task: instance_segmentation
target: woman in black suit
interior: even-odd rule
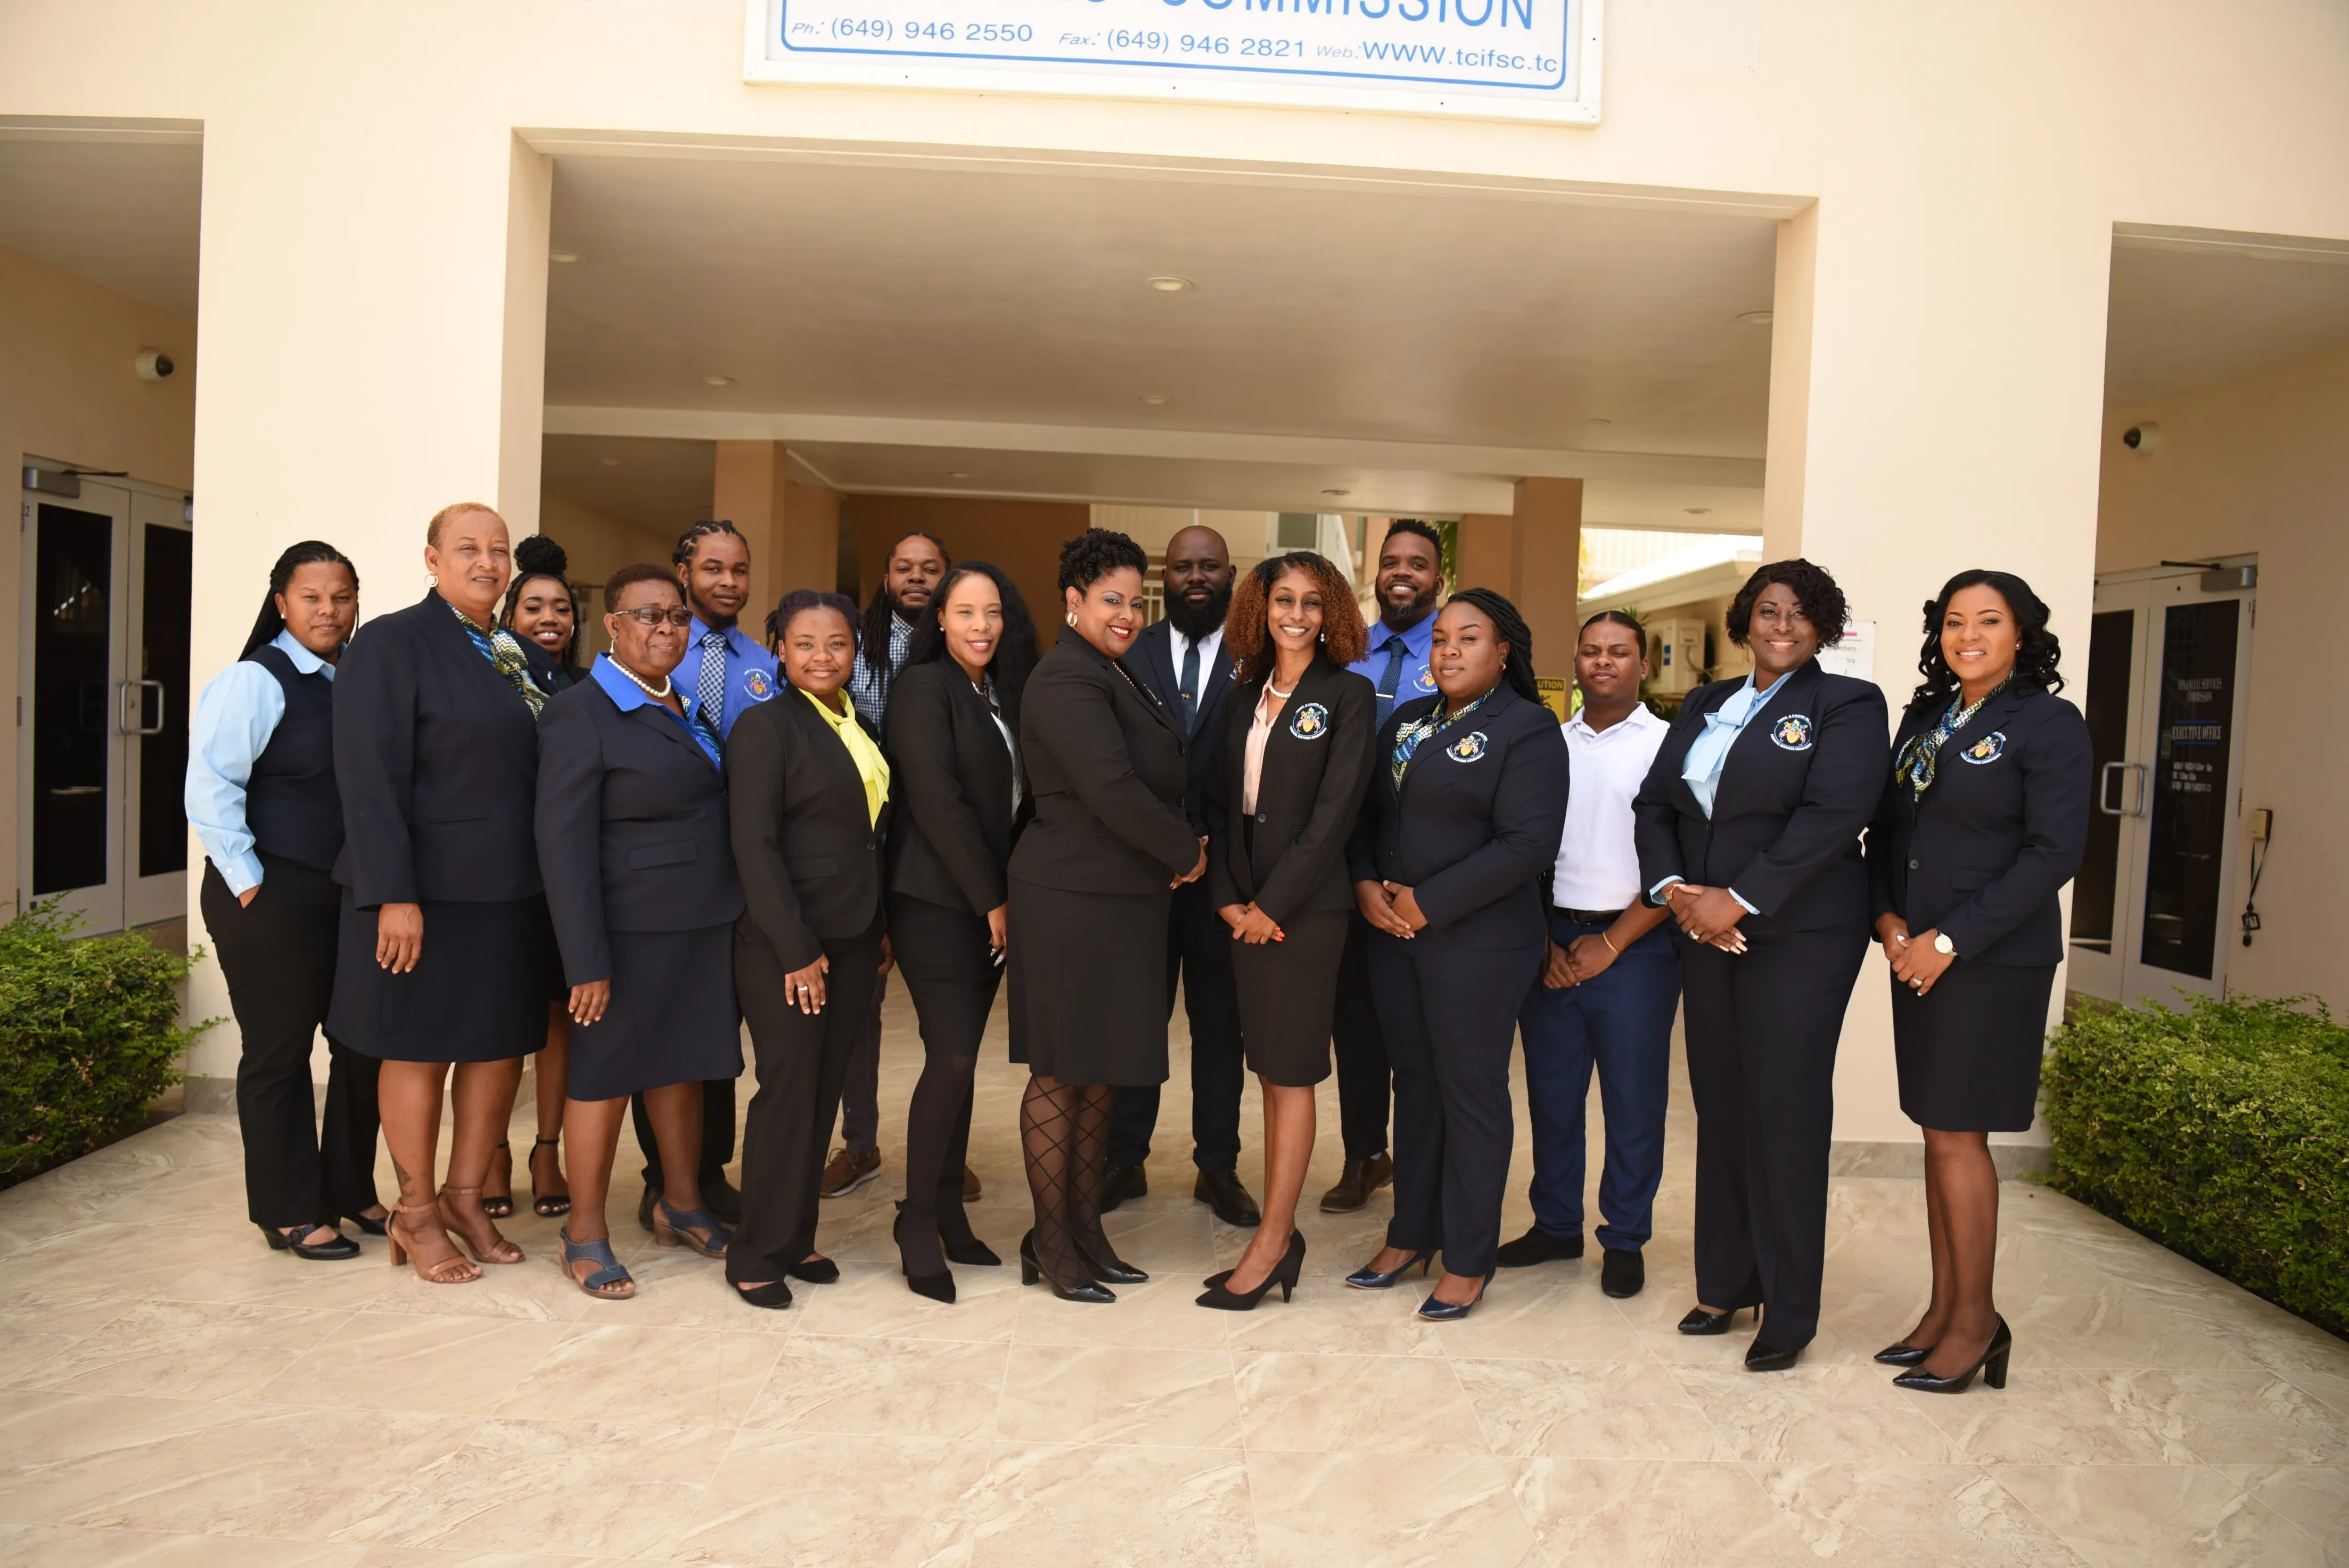
[[[1569,797],[1569,760],[1560,724],[1537,694],[1529,632],[1514,605],[1490,589],[1459,592],[1439,614],[1432,634],[1431,671],[1439,694],[1398,705],[1377,740],[1368,794],[1348,853],[1358,909],[1372,928],[1371,982],[1395,1075],[1394,1212],[1382,1250],[1346,1282],[1363,1289],[1391,1288],[1408,1267],[1443,1252],[1444,1272],[1419,1313],[1432,1322],[1465,1318],[1493,1276],[1514,1127],[1507,1078],[1518,1007],[1546,962],[1548,907],[1543,882],[1555,862]]]
[[[892,777],[879,742],[844,693],[857,650],[855,607],[843,596],[801,589],[785,596],[767,623],[788,689],[738,717],[726,748],[731,844],[746,905],[735,936],[735,981],[756,1059],[758,1087],[747,1110],[741,1159],[742,1219],[727,1253],[728,1277],[749,1305],[782,1309],[792,1299],[785,1275],[814,1284],[835,1282],[839,1268],[814,1250],[822,1168],[852,1057],[864,1033],[888,953],[884,923],[885,858]]]
[[[351,1049],[381,1060],[378,1096],[385,1137],[401,1188],[389,1233],[394,1263],[408,1258],[429,1283],[462,1283],[481,1277],[448,1240],[454,1229],[480,1262],[519,1263],[523,1251],[502,1236],[480,1201],[484,1174],[511,1114],[523,1057],[543,1044],[553,944],[533,836],[538,714],[545,700],[530,652],[491,618],[512,570],[507,528],[494,511],[470,503],[443,509],[429,524],[424,561],[437,584],[418,605],[372,622],[355,638],[335,680],[334,765],[343,803],[345,842],[335,870],[343,892],[335,989],[326,1029]],[[442,1093],[454,1064],[454,1116],[447,1186],[435,1189]]]
[[[664,1183],[651,1208],[657,1242],[722,1258],[730,1240],[725,1226],[702,1206],[698,1184],[703,1081],[740,1072],[732,958],[733,924],[744,905],[733,861],[719,739],[688,710],[670,676],[683,658],[691,617],[669,567],[640,563],[620,568],[606,584],[605,624],[612,643],[585,680],[549,702],[541,728],[535,830],[569,989],[566,1012],[574,1024],[565,1119],[578,1186],[563,1241],[564,1271],[592,1297],[633,1296],[636,1284],[610,1250],[605,1202],[618,1135],[633,1095],[642,1093],[658,1147]]]
[[[2058,895],[2085,852],[2092,773],[2090,736],[2079,710],[2054,694],[2064,686],[2046,606],[2019,576],[1975,569],[1955,576],[1927,607],[1920,682],[1899,724],[1892,772],[1867,844],[1878,936],[1891,968],[1894,1038],[1903,1111],[1925,1130],[1927,1205],[1933,1271],[1931,1301],[1919,1324],[1876,1359],[1911,1369],[1895,1382],[1932,1392],[1961,1392],[1980,1369],[1992,1387],[2002,1386],[2012,1339],[1992,1295],[1999,1190],[1987,1133],[2027,1130],[2033,1119],[2053,981],[2064,952]]]
[[[1118,1260],[1100,1224],[1100,1189],[1112,1086],[1157,1085],[1167,1077],[1165,940],[1172,889],[1204,874],[1206,856],[1184,811],[1186,759],[1179,723],[1119,662],[1142,628],[1145,555],[1124,535],[1095,528],[1062,545],[1060,576],[1069,631],[1039,663],[1023,700],[1019,744],[1035,814],[1009,861],[1009,928],[1020,939],[1009,948],[1011,1059],[1032,1068],[1020,1109],[1023,1148],[1037,1223],[1022,1245],[1023,1282],[1043,1277],[1063,1300],[1113,1302],[1103,1283],[1137,1282],[1148,1276]]]
[[[1758,567],[1729,606],[1727,630],[1754,659],[1750,676],[1702,685],[1687,697],[1634,802],[1635,839],[1648,902],[1669,908],[1680,925],[1687,1061],[1698,1120],[1695,1256],[1699,1303],[1677,1325],[1686,1334],[1726,1334],[1737,1311],[1767,1303],[1768,1318],[1744,1356],[1751,1371],[1789,1368],[1817,1331],[1833,1113],[1832,1075],[1842,1021],[1867,944],[1869,904],[1858,839],[1880,793],[1887,705],[1875,683],[1825,672],[1814,656],[1841,636],[1848,617],[1843,593],[1826,571],[1797,557]]]
[[[992,1267],[1001,1260],[971,1232],[964,1206],[964,1179],[976,1063],[984,1029],[1001,981],[1008,931],[1007,863],[1028,813],[1016,742],[1024,687],[1037,662],[1036,639],[1026,606],[1007,576],[988,563],[968,560],[950,568],[909,640],[906,662],[891,687],[885,732],[901,804],[891,834],[888,902],[892,950],[916,1008],[926,1058],[908,1108],[905,1197],[895,1226],[904,1275],[914,1293],[951,1303],[956,1292],[947,1262]]]
[[[1210,884],[1214,905],[1234,933],[1233,965],[1247,1064],[1259,1077],[1264,1099],[1266,1189],[1263,1217],[1236,1268],[1212,1278],[1198,1304],[1222,1310],[1251,1310],[1276,1282],[1288,1300],[1301,1272],[1306,1245],[1293,1220],[1315,1138],[1315,1085],[1329,1076],[1337,976],[1354,902],[1344,854],[1370,775],[1376,697],[1369,680],[1345,668],[1362,656],[1368,640],[1351,587],[1327,559],[1312,552],[1294,552],[1262,562],[1241,581],[1227,614],[1224,646],[1236,661],[1232,693],[1225,703],[1221,825],[1211,839]]]

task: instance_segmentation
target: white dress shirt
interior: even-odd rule
[[[1640,890],[1640,866],[1634,843],[1632,804],[1671,726],[1642,705],[1604,731],[1593,729],[1579,711],[1561,728],[1569,752],[1571,785],[1568,810],[1552,884],[1552,902],[1556,907],[1590,911],[1621,910],[1637,899]]]

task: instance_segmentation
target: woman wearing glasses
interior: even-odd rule
[[[562,1233],[564,1270],[590,1296],[632,1296],[636,1284],[610,1249],[605,1201],[617,1138],[633,1094],[642,1093],[656,1133],[664,1184],[651,1209],[657,1241],[722,1258],[730,1236],[698,1192],[703,1081],[740,1071],[731,955],[733,922],[744,906],[730,848],[725,783],[717,738],[690,715],[670,676],[683,658],[690,616],[668,568],[642,563],[620,568],[606,584],[605,624],[613,644],[581,683],[549,703],[541,731],[535,829],[569,990],[566,1012],[574,1025],[565,1117],[574,1188],[569,1223]]]
[[[1698,1303],[1677,1325],[1684,1334],[1726,1334],[1738,1310],[1766,1304],[1767,1317],[1744,1357],[1750,1371],[1790,1368],[1816,1332],[1820,1308],[1835,1054],[1846,1008],[1868,942],[1871,897],[1857,840],[1880,795],[1889,713],[1876,684],[1824,671],[1815,655],[1841,637],[1848,618],[1844,594],[1826,570],[1798,557],[1759,566],[1728,607],[1728,633],[1754,657],[1751,674],[1692,691],[1660,749],[1634,803],[1635,837],[1646,900],[1669,909],[1684,936],[1681,953],[1689,1073],[1698,1119],[1695,1239]]]

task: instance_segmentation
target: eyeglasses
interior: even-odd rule
[[[664,621],[670,626],[680,628],[688,628],[691,624],[692,613],[682,606],[665,609],[656,607],[643,607],[633,609],[611,612],[616,615],[635,619],[648,629],[657,628]]]

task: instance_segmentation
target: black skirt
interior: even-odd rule
[[[1166,949],[1171,888],[1139,895],[1108,894],[1045,888],[1014,879],[1009,888],[1010,1060],[1068,1084],[1142,1086],[1159,1085],[1168,1077]]]
[[[1235,940],[1231,951],[1247,1068],[1278,1086],[1311,1086],[1329,1077],[1331,1068],[1331,1034],[1338,972],[1345,945],[1349,910],[1307,910],[1280,921],[1284,940],[1255,946]]]
[[[733,975],[734,923],[678,931],[608,933],[613,970],[610,1002],[605,1015],[593,1025],[574,1025],[566,1095],[578,1101],[609,1100],[668,1085],[736,1078],[743,1069],[740,1022]]]
[[[1921,1127],[1940,1131],[2025,1131],[2033,1125],[2055,967],[1969,963],[1961,958],[1948,967],[1925,997],[1894,979],[1892,1009],[1900,1103],[1904,1114]]]
[[[551,926],[543,896],[491,904],[425,900],[421,906],[424,937],[417,968],[395,976],[376,962],[378,910],[357,908],[347,887],[342,890],[335,989],[326,1027],[333,1039],[357,1053],[381,1060],[447,1063],[494,1062],[528,1055],[543,1047],[547,1025],[548,976],[554,966]]]

